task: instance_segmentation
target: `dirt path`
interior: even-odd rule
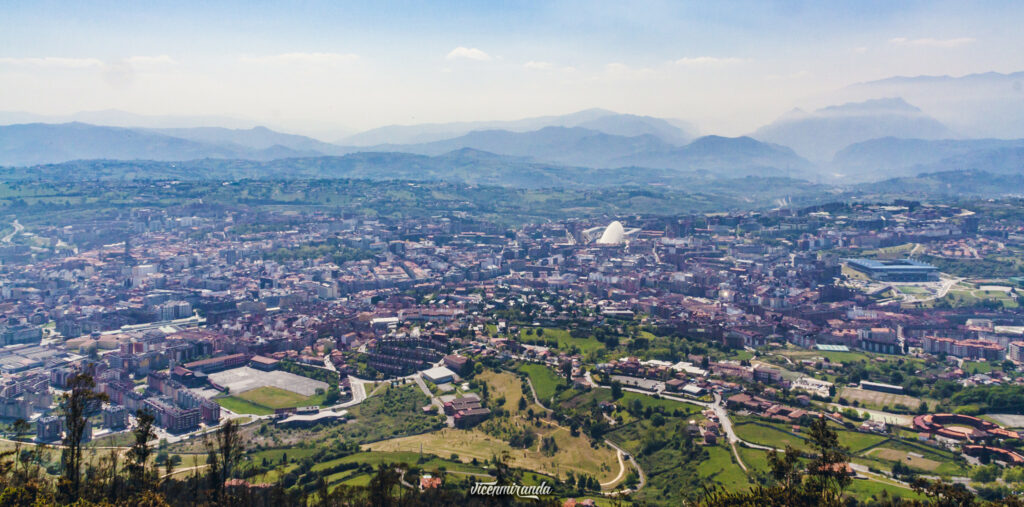
[[[608,482],[600,483],[601,487],[606,487],[611,486],[617,483],[622,480],[626,473],[626,467],[625,463],[623,459],[623,452],[616,450],[620,470],[617,476]]]
[[[638,483],[634,490],[638,491],[646,485],[646,477],[642,469],[639,464],[633,456],[629,455],[629,460],[637,470],[638,476]],[[605,443],[617,451],[621,460],[623,455],[627,455],[624,451],[609,440],[605,439]],[[613,492],[608,494],[614,494]]]
[[[731,447],[734,455],[738,464],[744,472],[744,473],[748,473],[748,470],[741,458],[735,445],[735,442],[730,442]]]

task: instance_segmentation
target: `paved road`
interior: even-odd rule
[[[412,376],[414,380],[424,394],[430,399],[432,404],[437,407],[442,415],[444,414],[444,406],[440,399],[433,394],[425,383],[420,373]],[[448,416],[446,419],[446,423],[448,427],[454,427],[454,417]]]
[[[24,230],[24,227],[19,223],[16,218],[12,223],[13,228],[14,226],[14,231],[4,236],[0,241],[4,243],[10,243],[14,236],[18,234]]]

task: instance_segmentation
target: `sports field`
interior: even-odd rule
[[[910,396],[848,387],[842,389],[839,393],[840,397],[845,398],[848,402],[858,401],[863,405],[874,408],[879,408],[887,406],[891,407],[900,404],[910,408],[917,408],[921,400]]]
[[[210,381],[225,388],[229,395],[213,398],[216,402],[226,409],[239,414],[267,415],[273,413],[275,409],[317,405],[324,403],[324,394],[317,394],[318,389],[325,393],[329,385],[324,382],[282,371],[266,372],[247,367],[243,367],[210,374]]]
[[[305,396],[313,396],[318,389],[328,390],[328,383],[283,371],[260,371],[246,366],[209,374],[209,378],[212,383],[227,388],[230,394],[236,394],[266,386],[271,386]]]

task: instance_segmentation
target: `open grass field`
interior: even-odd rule
[[[502,407],[509,413],[514,413],[518,412],[518,402],[521,397],[527,400],[527,408],[532,407],[535,412],[543,411],[543,407],[538,407],[533,401],[532,397],[529,392],[523,392],[522,383],[518,377],[510,373],[504,372],[499,373],[492,370],[488,370],[476,376],[476,380],[488,383],[489,391],[494,399],[505,397],[505,402]]]
[[[998,301],[1006,308],[1016,308],[1019,306],[1015,297],[1005,290],[988,288],[981,288],[972,284],[961,282],[948,291],[944,299],[954,307],[967,306],[975,305],[982,301]]]
[[[702,407],[691,403],[684,402],[663,398],[657,398],[653,396],[624,390],[622,398],[616,402],[622,406],[629,406],[637,399],[644,408],[650,407],[653,409],[660,407],[671,413],[678,409],[687,414],[696,414],[702,412]]]
[[[536,446],[530,449],[514,449],[508,443],[477,430],[466,430],[446,428],[439,431],[418,435],[382,441],[364,445],[363,450],[418,453],[421,448],[426,453],[441,456],[457,455],[464,464],[475,458],[481,462],[495,456],[506,456],[513,467],[536,471],[548,475],[565,478],[567,472],[582,473],[594,476],[601,482],[609,481],[618,475],[619,468],[615,451],[602,444],[594,449],[585,437],[572,437],[567,429],[557,428],[538,431],[541,435],[554,437],[558,445],[559,451],[551,456],[547,456],[537,450]]]
[[[272,414],[275,409],[317,405],[321,405],[324,400],[324,395],[304,396],[300,394],[273,386],[263,386],[231,396],[214,398],[221,406],[236,413],[244,414],[263,415]]]
[[[853,453],[886,440],[888,437],[876,434],[851,431],[838,431],[839,443],[847,448]]]
[[[213,398],[223,408],[239,414],[266,415],[272,414],[274,410],[268,407],[262,406],[240,398],[232,396]]]
[[[734,426],[734,430],[741,439],[753,443],[782,449],[789,445],[797,449],[806,449],[807,445],[805,440],[789,434],[783,431],[773,427],[767,427],[752,423],[739,423]]]
[[[279,408],[296,407],[308,402],[310,397],[303,396],[299,394],[279,388],[271,386],[264,386],[235,395],[237,397],[258,405],[274,408]]]
[[[793,349],[781,350],[776,353],[786,356],[795,361],[805,359],[826,358],[833,363],[852,363],[862,361],[871,361],[871,356],[860,352],[845,352],[823,351],[804,349],[797,349]]]
[[[880,482],[872,480],[854,480],[846,490],[847,495],[862,501],[872,498],[880,500],[883,490],[890,498],[899,497],[905,499],[910,499],[925,500],[924,496],[918,494],[912,490],[895,483],[887,482]]]
[[[449,471],[456,471],[471,474],[475,473],[486,474],[485,468],[447,459],[432,458],[418,465],[420,456],[419,452],[394,452],[368,451],[354,454],[314,465],[311,470],[317,472],[345,463],[364,463],[375,467],[382,463],[401,463],[420,466],[423,470],[434,470],[442,467]],[[424,449],[425,455],[430,456]]]
[[[898,461],[915,468],[930,472],[937,470],[942,463],[934,460],[930,459],[904,451],[882,447],[870,450],[865,455],[875,457],[894,462]]]
[[[535,329],[532,335],[528,334],[526,329],[520,329],[520,339],[524,342],[555,340],[557,341],[557,349],[567,351],[575,347],[583,354],[598,350],[604,347],[602,343],[593,337],[580,338],[572,337],[568,330],[555,328],[543,328],[543,336],[538,336]]]
[[[982,361],[964,361],[962,368],[964,372],[973,373],[975,372],[980,373],[988,373],[992,371],[993,367],[992,362]]]
[[[541,402],[546,403],[554,394],[558,385],[564,383],[564,379],[556,375],[554,371],[542,364],[532,363],[528,363],[520,366],[518,370],[528,375]]]
[[[846,399],[851,403],[856,400],[863,406],[870,408],[880,409],[887,406],[891,407],[897,404],[901,404],[909,408],[917,408],[921,401],[921,399],[909,396],[847,387],[839,390],[839,396]]]
[[[745,490],[751,486],[749,479],[740,467],[733,460],[732,454],[729,448],[724,446],[709,446],[707,450],[710,458],[699,464],[697,470],[702,479],[709,480],[719,484],[727,490]]]
[[[880,447],[863,452],[859,456],[875,461],[874,466],[882,468],[888,468],[896,461],[901,461],[905,464],[931,474],[943,476],[966,476],[969,470],[964,460],[953,453],[948,451],[902,441],[895,441],[891,440]]]

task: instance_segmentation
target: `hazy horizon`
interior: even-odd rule
[[[319,2],[285,6],[181,2],[170,6],[99,3],[40,2],[29,5],[6,5],[0,40],[0,110],[55,115],[114,109],[144,115],[236,117],[257,124],[334,141],[347,134],[387,125],[516,119],[569,113],[591,108],[690,121],[706,134],[744,135],[795,107],[813,108],[832,104],[846,86],[894,76],[961,75],[994,71],[1006,73],[1024,69],[1017,25],[1024,6],[994,2],[982,6],[945,2],[774,3],[686,4],[653,2],[627,7],[616,3],[564,2],[542,5],[511,2],[478,6],[449,3],[427,6],[397,3],[340,6]]]

